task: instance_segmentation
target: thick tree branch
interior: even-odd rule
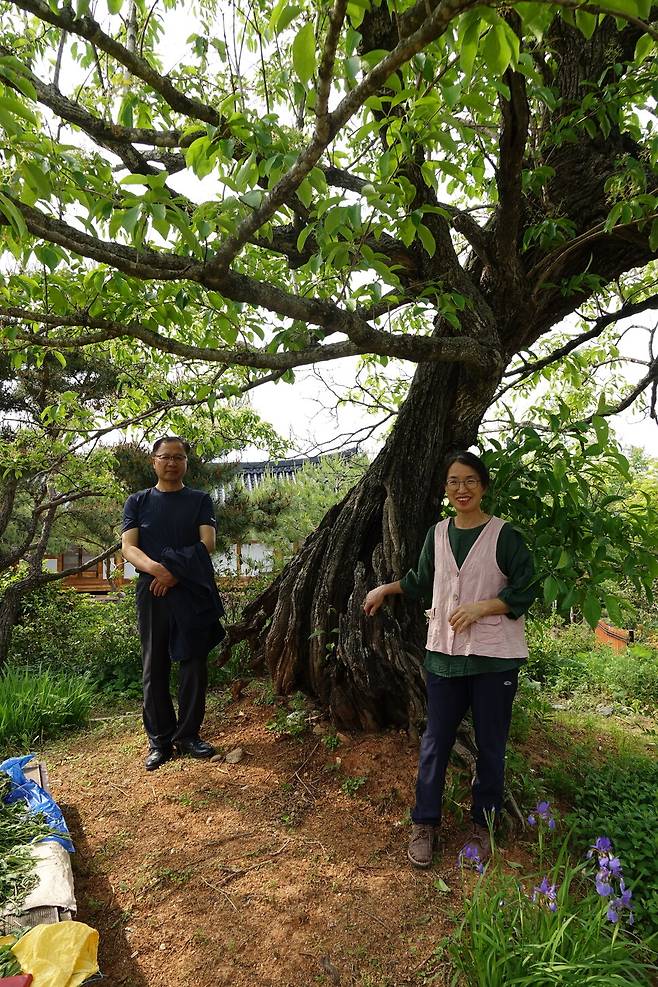
[[[323,48],[317,75],[316,100],[316,133],[321,141],[325,142],[329,139],[330,127],[328,104],[332,83],[336,52],[345,16],[347,5],[347,0],[335,0],[334,6],[329,16],[329,25]]]
[[[0,555],[0,573],[6,571],[11,568],[19,562],[27,552],[34,539],[38,525],[39,517],[34,510],[30,517],[22,539],[14,550]],[[34,504],[35,508],[46,492],[45,482],[40,485],[40,495],[34,498]]]
[[[79,566],[62,570],[56,573],[44,572],[40,573],[38,584],[44,584],[62,579],[79,573],[96,566],[101,562],[109,558],[120,550],[122,544],[118,542],[101,553]]]
[[[499,206],[496,219],[496,262],[503,277],[505,271],[518,268],[518,244],[521,215],[522,192],[521,179],[530,118],[526,89],[525,76],[508,68],[503,77],[510,90],[510,101],[501,96],[499,100],[501,111],[501,128],[499,144],[500,157],[496,173],[496,181],[499,197]]]
[[[142,279],[167,280],[187,279],[220,292],[229,299],[258,306],[282,316],[320,327],[329,333],[342,332],[350,342],[310,348],[302,353],[272,354],[254,350],[191,350],[187,354],[181,350],[167,350],[192,359],[203,359],[206,353],[211,360],[267,369],[284,369],[309,363],[369,352],[384,354],[414,361],[444,359],[439,350],[443,345],[449,348],[447,340],[433,341],[428,337],[408,338],[383,332],[372,327],[356,314],[334,303],[295,295],[274,286],[234,272],[217,272],[212,263],[201,264],[175,254],[132,248],[93,237],[12,197],[12,201],[20,211],[30,232],[48,241],[57,243],[77,253],[111,265],[128,274]],[[465,338],[453,351],[455,359],[485,365],[499,358],[491,351]],[[124,330],[106,322],[113,335],[106,338],[117,338]],[[159,336],[162,348],[174,346],[174,342]],[[8,219],[0,214],[0,225],[9,223]],[[149,333],[142,327],[139,332]]]
[[[116,131],[124,128],[118,128],[93,114],[80,104],[71,100],[60,91],[56,82],[50,85],[45,83],[23,64],[22,70],[24,75],[34,86],[38,102],[49,109],[61,119],[78,127],[101,146],[118,156],[129,171],[138,174],[156,174],[156,169],[149,165],[145,157],[127,139],[117,140]],[[0,54],[13,56],[13,52],[5,46],[0,45]],[[9,80],[5,83],[20,93],[20,89]]]
[[[38,541],[29,551],[29,576],[33,577],[41,572],[42,561],[47,548],[48,543],[54,522],[57,515],[58,505],[63,501],[55,499],[48,502],[35,510],[35,517],[45,513],[41,523],[41,530]]]
[[[0,538],[2,537],[10,521],[18,487],[18,481],[16,477],[10,474],[2,481],[2,495],[0,501]]]
[[[136,322],[123,324],[90,317],[84,312],[69,316],[58,316],[11,307],[0,307],[0,319],[12,322],[35,322],[51,327],[71,327],[91,329],[92,333],[71,337],[54,337],[39,333],[17,332],[16,339],[28,344],[52,348],[74,349],[119,338],[135,338],[158,350],[174,354],[189,360],[228,363],[234,365],[279,371],[348,356],[376,353],[413,361],[448,362],[462,363],[482,369],[498,364],[499,354],[470,337],[441,337],[396,335],[372,329],[364,323],[361,340],[310,346],[304,350],[275,353],[247,348],[215,348],[199,347],[166,337]]]
[[[490,234],[484,229],[467,213],[455,209],[452,221],[452,226],[459,233],[463,235],[475,254],[484,265],[490,267],[494,261],[493,247]]]

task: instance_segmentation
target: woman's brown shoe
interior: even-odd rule
[[[417,824],[413,823],[408,848],[408,858],[415,867],[426,869],[431,866],[434,848],[436,843],[437,833],[437,827],[429,824]]]

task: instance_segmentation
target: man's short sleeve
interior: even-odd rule
[[[216,524],[215,509],[211,497],[207,494],[205,494],[202,501],[199,516],[199,525],[208,525],[216,528]]]
[[[139,527],[139,500],[137,494],[131,494],[125,502],[123,513],[122,532]]]

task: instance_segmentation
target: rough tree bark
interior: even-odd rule
[[[420,364],[391,436],[360,483],[330,512],[277,579],[245,612],[243,622],[230,639],[248,638],[256,658],[268,664],[276,688],[283,693],[299,688],[315,696],[339,725],[369,729],[390,725],[416,729],[425,714],[421,671],[425,630],[421,607],[398,598],[373,620],[365,618],[361,609],[367,590],[380,583],[400,578],[417,559],[427,527],[438,518],[442,494],[438,481],[440,465],[448,451],[472,445],[505,366],[516,352],[529,345],[585,301],[591,288],[565,295],[558,282],[567,276],[592,270],[608,281],[653,259],[645,231],[635,229],[605,237],[599,228],[609,210],[604,184],[620,155],[633,153],[632,141],[614,128],[606,140],[583,137],[578,143],[567,142],[552,152],[550,162],[556,173],[539,201],[522,192],[521,173],[525,163],[530,120],[523,77],[508,70],[509,100],[501,100],[500,166],[497,178],[499,202],[488,225],[481,229],[463,231],[474,250],[457,279],[458,290],[468,293],[480,318],[478,324],[463,324],[462,331],[482,340],[485,331],[500,360],[479,375],[456,366]],[[619,54],[631,58],[638,31],[619,31],[609,17],[588,41],[561,21],[555,21],[551,42],[560,55],[552,82],[564,96],[554,114],[535,125],[546,131],[604,77],[609,78]],[[521,249],[525,228],[546,215],[568,216],[576,226],[576,238],[568,250],[558,248],[552,253]],[[390,47],[393,24],[382,27],[379,9],[370,47]],[[434,335],[447,334],[450,328],[438,322]]]
[[[368,729],[386,725],[417,727],[424,715],[424,693],[421,673],[425,630],[417,604],[409,605],[400,597],[379,619],[366,618],[361,610],[366,591],[374,585],[399,578],[416,560],[428,527],[436,519],[442,497],[438,476],[446,449],[471,446],[499,378],[479,379],[440,365],[420,366],[390,438],[359,484],[330,512],[279,577],[246,611],[241,631],[252,640],[257,655],[267,660],[276,688],[283,693],[297,687],[318,697],[338,725]]]

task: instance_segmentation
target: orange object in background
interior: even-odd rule
[[[618,652],[625,650],[628,645],[634,643],[634,631],[622,629],[616,627],[600,619],[595,630],[595,635],[598,641],[612,648]]]

